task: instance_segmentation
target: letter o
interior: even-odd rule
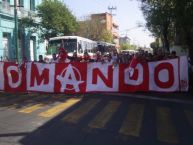
[[[8,79],[8,83],[11,88],[15,88],[19,87],[20,84],[21,86],[22,80],[22,72],[19,72],[18,68],[16,67],[18,66],[9,66],[7,69]],[[18,77],[18,78],[17,82],[13,82],[13,79],[11,75],[11,71],[15,71],[17,73]]]
[[[154,71],[154,78],[156,85],[160,87],[161,88],[169,88],[173,85],[174,81],[174,70],[172,64],[168,63],[162,63],[157,66],[156,67]],[[160,71],[163,70],[164,70],[164,69],[168,71],[168,76],[169,74],[168,79],[169,80],[165,82],[161,81],[160,82],[159,75]]]

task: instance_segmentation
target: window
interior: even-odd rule
[[[23,1],[25,0],[18,0],[18,5],[20,6],[24,6],[24,2]]]
[[[4,2],[10,3],[10,0],[1,0]]]
[[[30,10],[35,11],[35,0],[30,0]]]
[[[2,0],[2,12],[9,14],[11,14],[10,4],[10,0]]]

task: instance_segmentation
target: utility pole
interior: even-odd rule
[[[15,48],[16,54],[15,57],[16,55],[16,60],[19,61],[18,48],[18,23],[17,10],[17,0],[14,0],[14,16],[15,30],[15,35],[14,33],[15,37]]]
[[[108,6],[108,10],[109,10],[111,15],[114,16],[116,15],[112,13],[114,12],[112,11],[117,10],[117,9],[116,5],[115,7],[111,6],[112,7]]]

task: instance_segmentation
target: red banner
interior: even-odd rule
[[[125,92],[148,91],[173,92],[176,91],[188,91],[188,64],[187,57],[180,57],[175,59],[143,63],[138,62],[133,71],[133,73],[130,73],[130,65],[121,64],[114,66],[111,64],[103,63],[59,63],[47,64],[43,63],[31,62],[25,64],[19,65],[14,63],[8,62],[0,62],[0,89],[9,92],[18,92],[33,91],[38,92],[61,93],[75,93],[98,92]]]

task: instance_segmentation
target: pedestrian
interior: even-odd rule
[[[87,51],[85,51],[84,54],[82,62],[90,62],[90,57]]]
[[[42,55],[39,55],[39,61],[38,62],[42,63],[46,63],[45,62]]]
[[[57,63],[58,61],[56,54],[57,53],[53,53],[52,56],[52,60],[51,58],[50,63]]]
[[[80,58],[78,58],[77,53],[78,52],[74,52],[72,57],[71,58],[71,62],[80,62]]]
[[[70,62],[68,58],[68,55],[65,49],[62,45],[62,43],[59,49],[58,57],[56,58],[58,58],[58,62],[61,62],[59,63],[64,62]]]
[[[114,51],[112,56],[113,68],[117,66],[118,64],[118,55],[117,51]]]

